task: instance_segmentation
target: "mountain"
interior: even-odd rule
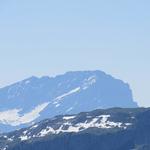
[[[73,114],[85,111],[89,111],[100,108],[121,107],[137,107],[137,103],[133,99],[131,90],[128,84],[107,74],[101,71],[80,71],[76,72],[69,72],[65,74],[54,77],[49,77],[45,76],[40,78],[36,77],[32,77],[0,89],[0,128],[1,132],[6,131],[10,131],[21,128],[21,127],[25,127],[43,119],[55,116],[61,114]]]
[[[110,109],[100,109],[89,112],[84,112],[74,115],[64,115],[53,117],[54,118],[44,120],[29,127],[16,131],[10,133],[2,134],[0,136],[0,149],[3,150],[51,150],[49,149],[56,150],[101,150],[99,149],[106,150],[150,150],[150,108],[112,108]]]

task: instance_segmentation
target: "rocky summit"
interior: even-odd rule
[[[1,132],[11,131],[23,127],[27,127],[27,125],[31,125],[38,121],[51,117],[62,114],[74,114],[85,111],[89,111],[100,108],[121,107],[126,108],[137,107],[137,103],[135,101],[132,96],[132,92],[128,84],[105,73],[101,71],[78,71],[76,72],[69,72],[63,75],[59,75],[55,77],[49,77],[47,76],[39,78],[37,77],[32,77],[0,89],[0,128]]]

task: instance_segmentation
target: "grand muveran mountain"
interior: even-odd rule
[[[119,107],[137,107],[137,103],[133,101],[132,92],[128,84],[120,80],[116,79],[111,76],[104,73],[100,71],[88,71],[82,72],[69,72],[65,74],[50,78],[51,77],[40,77],[42,78],[32,77],[27,79],[16,83],[6,87],[0,89],[0,131],[8,131],[29,125],[33,124],[33,123],[46,118],[52,117],[56,115],[63,114],[72,114],[81,112],[85,111],[89,111],[100,108]]]
[[[86,112],[80,113],[76,115],[64,115],[53,117],[54,118],[44,120],[29,127],[13,132],[0,135],[0,149],[3,150],[150,150],[150,108],[114,108],[105,110],[100,109],[90,112]]]

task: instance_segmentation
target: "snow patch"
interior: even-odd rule
[[[61,100],[68,96],[69,96],[80,91],[82,89],[79,87],[76,88],[62,95],[57,97],[53,100],[53,104],[54,104],[56,108],[60,106],[60,104]]]
[[[68,120],[73,119],[77,116],[67,116],[63,117],[64,120]]]
[[[89,77],[89,78],[84,80],[83,86],[82,89],[85,90],[87,89],[92,85],[96,83],[96,77],[94,76],[93,76]]]
[[[25,141],[30,139],[32,137],[29,137],[25,135],[26,136],[22,136],[18,137],[22,140],[20,141]]]
[[[17,126],[22,124],[26,124],[31,122],[38,118],[40,116],[40,112],[44,110],[49,104],[49,102],[45,102],[47,103],[42,103],[44,104],[39,105],[32,110],[32,111],[21,116],[20,113],[23,110],[19,109],[14,109],[1,112],[0,113],[0,122],[3,124],[14,126]]]
[[[79,92],[81,88],[79,87],[76,88],[60,96],[59,96],[54,100],[60,100],[67,96],[68,96],[74,93]]]
[[[26,80],[25,83],[25,84],[29,84],[31,81],[30,80]]]
[[[83,131],[89,128],[99,128],[103,129],[118,128],[126,129],[128,125],[129,126],[133,124],[129,123],[125,123],[109,121],[110,115],[102,115],[98,116],[94,117],[96,118],[92,118],[89,120],[84,121],[86,122],[81,122],[74,124],[72,124],[72,120],[70,120],[76,117],[77,116],[64,116],[63,119],[67,121],[63,123],[60,123],[60,126],[56,129],[55,129],[49,126],[45,128],[47,129],[45,129],[41,130],[36,137],[41,137],[45,136],[49,134],[54,134],[65,133],[69,133],[74,132],[74,133]]]
[[[46,127],[48,128],[42,130],[38,135],[39,137],[43,137],[50,133],[54,134],[55,132],[56,131],[52,128],[50,127]]]
[[[73,107],[71,107],[66,110],[67,113],[73,110]]]

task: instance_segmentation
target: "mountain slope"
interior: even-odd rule
[[[104,73],[100,71],[81,71],[77,72],[69,72],[63,75],[60,75],[53,78],[47,77],[40,77],[42,78],[32,77],[1,89],[0,90],[0,123],[1,131],[8,131],[19,128],[43,119],[46,118],[61,114],[69,114],[78,113],[84,111],[90,111],[98,108],[121,107],[137,107],[137,105],[134,101],[132,96],[132,92],[129,85],[120,80],[116,79],[111,76]]]
[[[43,150],[41,149],[47,150],[51,149],[56,150],[99,150],[99,149],[106,150],[149,150],[150,146],[150,108],[137,108],[131,109],[111,108],[113,109],[101,110],[97,110],[90,112],[85,112],[75,115],[56,116],[50,119],[47,119],[35,124],[28,128],[21,129],[21,130],[1,135],[0,138],[0,148],[3,150]]]

